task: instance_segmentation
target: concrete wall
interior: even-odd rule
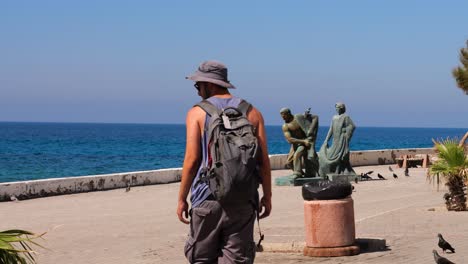
[[[393,164],[397,163],[395,159],[403,155],[417,155],[428,154],[431,158],[435,153],[434,148],[419,148],[417,149],[392,149],[380,150],[358,151],[352,151],[350,155],[350,161],[353,166],[363,166],[378,165]]]
[[[417,149],[390,149],[378,150],[356,151],[351,151],[350,156],[350,161],[353,166],[365,166],[378,165],[393,164],[397,163],[395,159],[403,155],[414,155],[425,154],[434,155],[435,153],[433,148],[419,148]],[[286,162],[287,158],[287,154],[280,154],[276,155],[270,155],[270,161],[272,170],[285,169]]]
[[[64,194],[104,190],[119,188],[124,188],[128,186],[136,186],[177,182],[181,180],[181,168],[168,169],[123,173],[75,177],[59,178],[18,182],[0,183],[0,201],[11,201],[15,196],[18,200]],[[375,165],[394,164],[397,157],[406,154],[414,155],[419,154],[428,154],[433,155],[435,151],[431,148],[425,149],[403,149],[385,150],[355,151],[351,152],[350,160],[353,166],[362,166]],[[272,170],[285,169],[287,154],[280,154],[278,155],[270,155],[271,166]]]
[[[20,200],[25,199],[65,194],[104,190],[120,188],[124,188],[128,186],[135,186],[170,183],[180,181],[182,168],[174,168],[172,169],[163,169],[159,170],[122,173],[98,175],[74,177],[60,178],[15,182],[0,183],[0,201],[11,201],[13,196]]]

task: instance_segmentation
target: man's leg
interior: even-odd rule
[[[239,264],[241,263],[250,264],[254,262],[256,245],[253,237],[254,225],[256,217],[256,213],[252,204],[245,204],[243,205],[235,206],[224,208],[223,217],[223,230],[222,235],[223,239],[222,256],[219,257],[218,262],[220,264]]]
[[[294,154],[294,160],[293,165],[294,163],[293,174],[297,177],[302,177],[303,173],[302,166],[302,162],[306,149],[304,146],[299,146],[296,150]]]
[[[215,201],[208,200],[201,203],[198,207],[191,209],[190,233],[185,245],[184,252],[190,263],[203,264],[216,264],[218,256],[220,255],[220,234],[222,213],[222,209],[219,203]]]
[[[318,157],[317,157],[314,144],[312,144],[310,148],[307,151],[307,157],[305,157],[305,176],[308,177],[318,177],[319,175],[318,171],[319,171]]]

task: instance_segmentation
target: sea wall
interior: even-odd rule
[[[181,177],[181,168],[173,168],[171,169],[162,169],[158,170],[98,175],[37,180],[16,182],[0,183],[0,201],[9,201],[16,198],[20,200],[34,198],[65,194],[105,190],[135,186],[172,183],[180,181]],[[396,159],[402,155],[406,155],[429,154],[431,157],[435,151],[431,148],[420,148],[416,149],[395,149],[381,150],[359,151],[352,151],[350,157],[351,164],[354,166],[362,166],[392,164],[396,163]],[[277,155],[270,155],[271,170],[286,169],[287,154],[279,154]]]

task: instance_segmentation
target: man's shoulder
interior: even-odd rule
[[[188,118],[192,118],[205,117],[206,115],[205,111],[200,107],[198,105],[194,105],[191,109],[188,110],[187,115]]]

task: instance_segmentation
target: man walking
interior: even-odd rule
[[[208,148],[208,136],[206,132],[210,117],[204,110],[196,106],[188,111],[186,119],[186,130],[187,134],[186,149],[178,198],[177,214],[180,221],[186,224],[190,224],[190,233],[185,246],[184,252],[190,263],[253,263],[255,255],[255,244],[253,240],[254,221],[257,215],[257,209],[261,212],[260,218],[267,217],[271,211],[271,170],[268,155],[264,122],[261,114],[253,105],[247,113],[247,119],[253,126],[258,143],[259,151],[257,158],[258,171],[263,191],[263,195],[258,206],[258,197],[254,197],[257,201],[228,204],[221,203],[216,200],[207,182],[200,180],[209,161]],[[199,96],[219,109],[224,109],[228,107],[238,107],[243,100],[230,94],[229,89],[235,88],[227,79],[228,72],[226,66],[216,61],[206,61],[201,64],[196,72],[187,78],[194,81]],[[190,222],[187,197],[190,190],[191,199]]]

